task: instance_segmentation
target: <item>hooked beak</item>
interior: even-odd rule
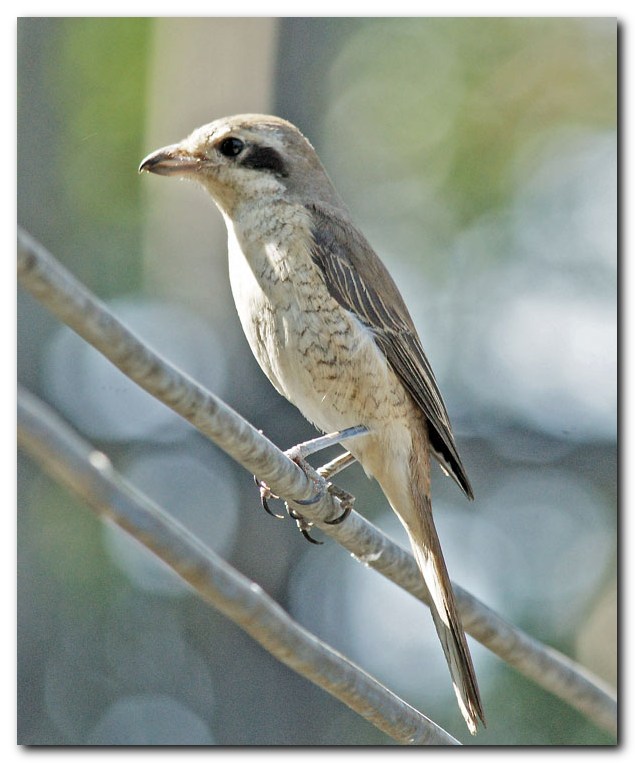
[[[139,173],[145,172],[149,172],[161,175],[186,175],[197,171],[204,165],[205,161],[204,157],[192,155],[179,144],[175,144],[157,150],[147,156],[141,163],[138,169]]]

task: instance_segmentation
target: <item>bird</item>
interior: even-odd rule
[[[347,450],[378,483],[407,533],[415,559],[430,594],[432,618],[447,661],[459,708],[472,735],[485,718],[474,668],[433,517],[431,498],[431,462],[433,458],[471,500],[474,493],[457,449],[448,413],[409,311],[389,271],[358,228],[309,140],[290,122],[273,115],[243,114],[218,119],[197,129],[180,142],[155,150],[142,161],[138,171],[192,179],[207,191],[225,220],[228,237],[229,280],[239,319],[252,352],[269,381],[319,430],[326,433],[362,426],[364,434],[347,440]]]

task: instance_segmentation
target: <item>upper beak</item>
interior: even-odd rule
[[[147,156],[141,163],[138,170],[140,173],[145,171],[161,175],[169,175],[188,174],[196,171],[203,165],[204,161],[203,157],[198,157],[193,155],[181,147],[179,143],[156,150]]]

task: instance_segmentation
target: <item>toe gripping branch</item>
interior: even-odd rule
[[[363,426],[356,426],[320,437],[295,446],[285,452],[288,457],[298,465],[316,486],[316,493],[309,499],[293,501],[297,505],[312,505],[322,499],[324,494],[323,480],[327,481],[326,490],[341,501],[342,513],[335,518],[325,522],[333,525],[341,523],[350,514],[355,499],[353,495],[335,485],[328,480],[352,464],[357,459],[347,451],[315,470],[306,460],[308,456],[352,437],[366,434],[368,430]],[[285,507],[288,515],[295,520],[298,528],[306,540],[314,544],[321,544],[322,542],[314,539],[310,534],[312,523],[305,518],[285,500]],[[259,489],[262,508],[274,518],[283,519],[284,515],[275,513],[269,506],[269,500],[281,498],[274,494],[266,484],[254,477],[255,482]]]

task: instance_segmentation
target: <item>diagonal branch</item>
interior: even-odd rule
[[[258,586],[236,570],[201,542],[170,515],[133,487],[113,469],[107,457],[76,434],[64,421],[28,392],[18,391],[18,437],[20,445],[55,479],[77,494],[102,518],[114,522],[152,551],[193,587],[201,598],[215,607],[249,634],[280,661],[327,691],[398,742],[414,745],[443,745],[460,744],[454,738],[347,659],[291,619],[283,609]]]
[[[18,270],[20,283],[57,317],[71,327],[139,385],[182,416],[271,488],[274,493],[290,500],[305,500],[313,494],[315,486],[302,471],[265,437],[223,402],[157,354],[121,323],[107,308],[25,232],[18,231]],[[582,713],[598,726],[617,735],[617,701],[611,689],[577,663],[533,638],[500,617],[459,586],[454,586],[465,630],[520,672]],[[300,513],[356,556],[419,599],[429,604],[429,596],[412,557],[356,512],[352,512],[345,522],[338,525],[324,524],[340,513],[337,500],[324,490],[322,498],[314,504],[299,507]]]

